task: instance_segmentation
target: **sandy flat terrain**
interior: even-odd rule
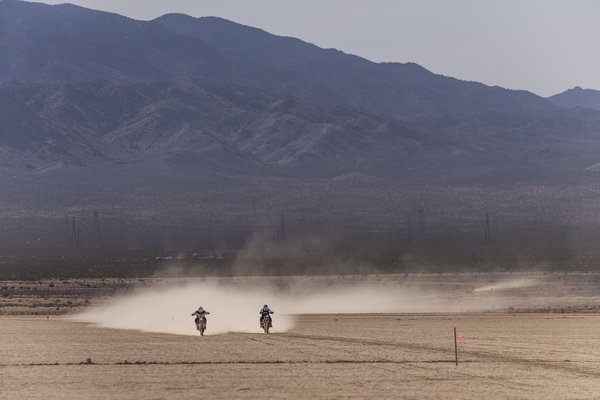
[[[600,315],[592,313],[550,314],[473,313],[467,314],[297,315],[295,328],[285,333],[271,334],[232,333],[202,337],[99,328],[88,324],[68,321],[61,317],[0,316],[0,399],[26,398],[62,399],[181,398],[259,398],[268,393],[268,398],[367,398],[445,399],[450,398],[477,399],[600,399]],[[452,328],[459,327],[459,366],[454,365]]]
[[[600,273],[547,273],[499,274],[429,274],[362,276],[255,277],[194,279],[125,279],[14,281],[0,282],[0,398],[88,399],[241,398],[306,398],[507,399],[600,399]],[[274,335],[258,334],[257,309],[265,300],[276,308]],[[211,309],[206,337],[195,336],[190,313],[199,303]],[[454,365],[453,326],[459,330],[459,366]]]

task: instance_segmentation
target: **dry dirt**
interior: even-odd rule
[[[367,280],[374,285],[358,302],[352,296],[340,306],[339,290],[327,301],[319,300],[317,307],[355,309],[357,304],[373,301],[375,311],[383,306],[377,298],[377,290],[401,294],[402,304],[391,303],[400,312],[406,309],[411,313],[377,314],[295,314],[295,326],[286,332],[267,335],[237,332],[216,334],[220,313],[212,308],[206,337],[157,333],[165,328],[158,318],[151,332],[104,328],[56,314],[72,313],[109,302],[114,295],[128,295],[159,286],[162,297],[189,279],[145,280],[102,279],[92,280],[4,281],[0,286],[0,399],[168,399],[292,398],[297,399],[342,398],[463,399],[600,399],[600,274],[539,274],[473,274],[321,277],[271,278],[272,287],[287,295],[300,287],[311,293],[327,292],[341,285],[347,289]],[[237,278],[201,281],[232,285],[241,290],[248,285],[253,286],[265,278]],[[459,366],[455,366],[453,327],[458,329]],[[299,296],[303,308],[310,306],[305,297]],[[408,293],[412,302],[406,303]]]
[[[59,316],[0,316],[0,398],[5,399],[114,399],[137,398],[151,399],[244,398],[313,398],[498,399],[514,398],[531,399],[600,399],[600,315],[592,313],[580,314],[491,314],[404,315],[297,315],[297,326],[290,332],[270,335],[233,333],[202,337],[161,334],[99,328],[86,324],[68,321]],[[453,326],[459,327],[459,366],[454,365]]]

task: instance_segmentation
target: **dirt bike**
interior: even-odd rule
[[[264,331],[267,335],[268,334],[270,329],[272,326],[272,321],[270,315],[267,314],[262,317],[260,326]]]
[[[200,333],[201,336],[203,336],[206,329],[206,317],[202,316],[203,317],[197,317],[195,321],[196,323],[197,329]]]

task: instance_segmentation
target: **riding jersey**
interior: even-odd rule
[[[202,317],[206,317],[204,316],[211,313],[203,309],[203,311],[196,311],[191,315],[193,316]]]
[[[275,313],[269,309],[267,309],[265,310],[264,308],[259,311],[259,313],[263,318],[268,315],[271,314]]]

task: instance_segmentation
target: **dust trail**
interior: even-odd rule
[[[293,326],[293,320],[290,316],[280,315],[282,307],[272,306],[280,303],[280,299],[269,291],[256,288],[201,283],[157,289],[144,289],[125,296],[114,298],[108,304],[88,310],[74,317],[78,321],[92,322],[103,327],[126,329],[177,334],[197,335],[191,314],[201,304],[209,313],[206,334],[212,334],[230,332],[259,332],[259,309],[266,303],[271,305],[275,312],[274,319],[274,332],[286,331]]]
[[[521,278],[519,279],[507,280],[479,287],[474,289],[475,292],[481,292],[496,291],[516,289],[520,289],[535,286],[540,284],[539,279],[525,278]]]
[[[111,299],[107,304],[89,309],[71,318],[104,327],[188,335],[197,335],[191,314],[200,305],[212,313],[208,316],[207,335],[230,332],[259,332],[259,309],[266,303],[275,311],[273,332],[289,331],[294,325],[293,314],[350,313],[455,312],[482,311],[499,308],[498,300],[492,297],[478,298],[476,302],[469,298],[416,287],[384,282],[357,284],[314,285],[301,280],[284,288],[258,282],[221,283],[213,281],[138,290],[130,294]]]

